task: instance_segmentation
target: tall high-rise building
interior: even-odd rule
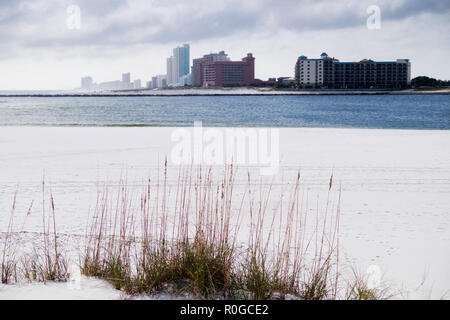
[[[151,84],[152,82],[152,89],[156,89],[158,86],[158,78],[157,76],[153,76],[152,79]]]
[[[84,90],[89,90],[93,89],[93,81],[92,77],[89,76],[81,78],[81,88]]]
[[[190,48],[189,44],[185,44],[181,46],[173,49],[173,56],[167,59],[167,84],[171,86],[180,86],[180,79],[189,74],[190,64]]]
[[[174,84],[175,81],[174,76],[175,78],[174,71],[174,57],[172,56],[168,58],[167,59],[167,69],[166,67],[167,75],[167,81],[168,85],[170,85]]]
[[[130,89],[131,87],[130,74],[129,72],[127,73],[123,73],[122,76],[122,81],[123,89]]]
[[[189,74],[190,72],[190,48],[189,44],[184,44],[183,46],[175,48],[174,51],[174,57],[176,61],[177,72],[178,74],[178,78],[182,77]]]
[[[300,56],[297,60],[295,68],[295,83],[297,87],[304,88],[328,88],[345,89],[396,88],[400,89],[409,87],[411,82],[411,62],[407,59],[398,59],[395,61],[389,61],[377,62],[369,59],[365,59],[358,62],[341,62],[337,59],[328,57],[327,53],[322,53],[320,59],[309,59],[305,56]]]
[[[141,81],[140,79],[136,79],[134,80],[134,84],[133,88],[136,89],[141,89]]]
[[[198,58],[193,60],[192,72],[192,85],[195,86],[202,86],[201,65],[204,62],[228,61],[230,61],[230,59],[227,54],[223,51],[218,52],[220,53],[213,53],[205,55],[201,58]]]

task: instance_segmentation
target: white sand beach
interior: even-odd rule
[[[284,129],[280,129],[280,168],[274,184],[295,178],[297,170],[301,169],[303,189],[311,199],[325,199],[330,175],[334,174],[334,183],[342,186],[341,223],[341,254],[346,264],[364,271],[371,265],[379,266],[387,281],[403,292],[398,298],[441,298],[450,288],[450,181],[450,131],[342,129]],[[31,201],[36,201],[36,206],[23,229],[30,234],[41,232],[39,205],[43,175],[54,195],[57,209],[58,230],[64,234],[84,234],[89,211],[95,203],[97,187],[105,181],[116,182],[122,176],[127,176],[130,184],[139,182],[156,173],[166,156],[170,157],[173,146],[171,135],[176,128],[144,128],[98,127],[94,128],[60,127],[0,127],[0,232],[6,232],[13,196],[17,190],[17,215],[26,215]],[[86,285],[86,298],[120,298],[114,291],[101,285]],[[0,286],[0,299],[13,298],[19,289],[16,285]],[[237,178],[237,188],[244,188],[247,177],[244,166]],[[53,293],[64,295],[65,290],[49,286]],[[67,297],[83,298],[79,291]],[[421,285],[425,273],[426,283]],[[264,182],[268,183],[273,180],[265,178]]]

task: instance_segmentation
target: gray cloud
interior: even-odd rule
[[[123,46],[137,44],[143,44],[192,41],[222,37],[234,34],[286,29],[299,31],[337,29],[364,25],[367,17],[366,7],[373,4],[380,6],[383,21],[391,21],[400,20],[426,13],[450,15],[450,2],[435,0],[428,1],[412,0],[377,1],[373,0],[358,1],[354,0],[339,1],[325,0],[226,0],[212,6],[211,1],[201,0],[186,1],[182,0],[161,1],[87,0],[70,1],[44,0],[37,1],[15,0],[3,0],[0,4],[0,48],[4,49],[3,57],[16,49],[32,47],[53,48],[65,48],[89,46]],[[65,27],[66,9],[69,4],[76,4],[80,6],[82,14],[82,31],[70,31]]]

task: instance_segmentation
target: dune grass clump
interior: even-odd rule
[[[289,295],[295,296],[299,299],[312,300],[337,298],[337,284],[339,280],[338,265],[338,241],[340,192],[335,216],[329,214],[329,205],[332,186],[332,176],[330,180],[327,203],[323,215],[319,220],[319,212],[316,212],[315,221],[308,231],[308,211],[303,209],[303,200],[300,195],[301,184],[301,176],[299,171],[284,209],[282,201],[277,207],[271,209],[274,213],[267,222],[269,197],[273,190],[270,186],[266,194],[259,193],[259,199],[250,196],[249,214],[252,221],[248,241],[246,258],[240,268],[240,277],[243,289],[247,293],[245,299],[282,299]],[[249,187],[248,194],[254,194]],[[247,181],[251,186],[250,175]]]
[[[130,282],[130,265],[129,248],[132,240],[128,238],[128,230],[133,230],[132,226],[128,226],[128,219],[134,218],[126,216],[129,211],[127,198],[128,196],[127,190],[123,189],[123,194],[118,193],[124,198],[119,197],[116,204],[110,204],[107,189],[102,197],[98,199],[96,206],[96,214],[90,226],[88,241],[85,249],[85,253],[80,264],[82,274],[106,279],[112,283],[116,289],[126,289]],[[110,206],[115,206],[114,216],[109,216],[110,212]],[[123,208],[118,206],[123,204]],[[120,228],[118,232],[115,231]]]
[[[368,275],[363,275],[359,272],[353,268],[353,275],[352,279],[348,282],[345,299],[348,300],[386,300],[392,297],[393,295],[391,292],[390,287],[384,284],[380,284],[376,286],[370,283]]]
[[[167,165],[166,163],[163,183],[157,183],[154,197],[150,180],[139,200],[138,208],[134,207],[125,181],[121,181],[115,202],[110,198],[108,189],[103,190],[98,200],[96,210],[91,222],[84,254],[81,259],[81,270],[84,275],[105,278],[114,284],[116,288],[123,289],[129,293],[155,293],[168,283],[186,283],[192,291],[205,298],[218,291],[225,291],[230,287],[232,260],[234,256],[233,244],[229,244],[230,213],[223,215],[224,210],[231,211],[228,182],[223,180],[222,187],[212,190],[210,170],[206,177],[199,176],[194,186],[187,171],[180,177],[172,217],[167,209],[169,193],[167,182]],[[195,192],[195,216],[191,209],[191,191]],[[139,221],[137,221],[135,210],[139,210]],[[195,220],[195,227],[191,228],[191,219]]]
[[[178,177],[169,182],[167,160],[161,178],[159,173],[156,182],[149,179],[138,197],[122,178],[116,191],[105,187],[99,193],[96,206],[87,230],[85,249],[80,258],[80,268],[84,275],[106,279],[118,289],[130,294],[154,294],[166,290],[168,286],[176,287],[179,292],[187,292],[201,298],[252,299],[282,299],[288,294],[303,299],[331,299],[337,297],[339,211],[331,213],[329,207],[339,208],[339,203],[331,203],[332,182],[330,178],[329,194],[324,212],[314,217],[313,227],[309,228],[310,221],[301,190],[301,178],[299,172],[287,199],[283,194],[273,194],[272,186],[255,185],[248,174],[248,188],[238,195],[234,194],[236,171],[233,165],[225,166],[219,178],[214,178],[212,169],[187,167],[179,169]],[[273,207],[273,197],[278,199]]]
[[[210,297],[220,292],[224,294],[230,286],[231,267],[232,263],[228,260],[227,253],[222,252],[220,248],[210,247],[205,247],[204,244],[197,241],[193,242],[180,243],[170,250],[170,256],[164,254],[161,255],[156,252],[150,253],[140,257],[138,261],[140,264],[136,270],[135,277],[131,279],[134,285],[130,289],[129,293],[156,293],[161,290],[168,284],[172,284],[179,288],[180,292],[187,291],[201,297]]]
[[[44,282],[53,281],[67,281],[70,277],[67,260],[60,250],[58,243],[58,237],[56,225],[56,212],[53,194],[50,191],[49,206],[50,208],[49,213],[46,209],[46,198],[45,181],[42,181],[42,242],[40,246],[36,246],[32,254],[25,255],[22,260],[23,268],[23,274],[26,279],[30,281]]]
[[[68,268],[68,264],[64,254],[60,251],[56,226],[56,212],[54,199],[51,193],[49,203],[50,211],[46,211],[46,198],[45,183],[43,180],[42,185],[42,224],[43,228],[41,241],[33,242],[33,253],[27,253],[25,248],[21,248],[17,237],[25,226],[27,218],[31,215],[33,207],[34,201],[32,201],[27,212],[22,225],[22,229],[17,230],[14,226],[15,214],[17,202],[17,192],[15,193],[7,231],[4,236],[3,243],[3,249],[1,255],[1,283],[6,284],[25,279],[29,281],[47,282],[48,281],[67,281],[70,276]]]
[[[10,283],[13,278],[17,281],[17,263],[16,252],[17,244],[11,239],[14,229],[14,218],[16,206],[17,193],[15,193],[14,197],[8,225],[7,230],[4,236],[4,240],[1,259],[1,283],[6,284]]]

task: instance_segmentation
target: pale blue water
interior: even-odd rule
[[[409,129],[439,129],[450,130],[450,95],[383,95],[371,96],[351,95],[345,96],[204,96],[178,97],[0,97],[0,126],[24,125],[33,126],[192,126],[195,121],[202,121],[204,126],[245,126],[290,127]]]

